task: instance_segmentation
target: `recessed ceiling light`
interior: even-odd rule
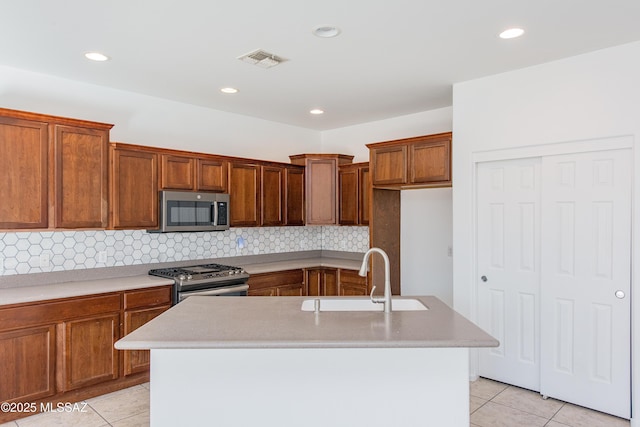
[[[524,30],[520,28],[511,28],[504,31],[499,34],[499,37],[503,39],[508,39],[515,38],[519,37],[524,34]]]
[[[338,36],[342,32],[338,27],[326,25],[322,25],[314,28],[312,32],[315,36],[323,38],[330,38]]]
[[[231,87],[224,87],[219,90],[222,92],[228,94],[234,94],[238,92],[238,89]]]
[[[313,109],[309,111],[310,113],[311,114],[316,115],[320,115],[324,113],[325,112],[321,109]]]
[[[100,62],[105,61],[106,61],[110,59],[109,57],[101,53],[97,52],[89,52],[84,55],[87,59]]]

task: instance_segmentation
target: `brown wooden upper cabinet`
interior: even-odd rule
[[[259,164],[239,162],[231,162],[229,176],[230,212],[230,224],[232,227],[253,226],[259,226],[261,219],[261,168]]]
[[[339,222],[342,225],[367,225],[369,216],[369,162],[357,163],[341,165],[338,170]]]
[[[285,171],[284,167],[278,166],[269,166],[265,165],[261,167],[261,225],[270,226],[279,226],[284,225],[285,219],[284,208],[285,210]]]
[[[110,227],[118,229],[125,228],[143,228],[154,229],[158,228],[158,154],[147,147],[116,143],[111,143],[110,148]]]
[[[338,166],[352,162],[353,156],[337,154],[303,154],[290,156],[292,164],[305,165],[305,195],[306,201],[305,205],[306,225],[334,225],[338,224]]]
[[[108,219],[107,170],[108,166],[107,146],[112,125],[0,108],[0,180],[3,184],[0,188],[0,229],[75,228],[106,228]]]
[[[225,160],[214,158],[191,156],[185,156],[167,153],[161,154],[160,181],[160,189],[167,190],[205,191],[224,192],[228,190],[227,182],[228,168],[228,162]]]
[[[300,226],[305,224],[305,214],[304,205],[305,200],[304,196],[305,178],[304,180],[305,171],[304,167],[294,166],[288,166],[286,169],[286,177],[285,201],[286,205],[285,214],[285,224],[292,226]]]
[[[451,132],[377,143],[367,144],[370,150],[370,160],[372,175],[372,186],[379,188],[413,188],[447,186],[451,186],[451,146],[452,136]]]

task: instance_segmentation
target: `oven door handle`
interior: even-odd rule
[[[181,295],[185,297],[192,296],[216,296],[248,290],[250,285],[244,284],[245,285],[240,285],[228,287],[215,288],[210,290],[201,290],[189,292],[182,292]]]

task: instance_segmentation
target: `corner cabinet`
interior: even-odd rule
[[[444,133],[370,144],[366,144],[370,151],[370,161],[373,187],[393,189],[410,188],[443,187],[451,186],[451,151],[452,133]]]
[[[290,156],[291,161],[293,164],[305,166],[305,195],[306,201],[305,205],[306,225],[338,225],[338,166],[352,162],[353,156],[336,154],[303,154]]]
[[[0,149],[3,154],[0,159],[0,182],[6,183],[0,187],[0,197],[3,201],[0,211],[0,229],[77,228],[106,228],[108,221],[107,171],[108,167],[107,146],[112,125],[0,108]]]

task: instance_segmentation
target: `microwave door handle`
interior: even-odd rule
[[[217,201],[214,201],[213,203],[212,216],[212,224],[215,226],[219,225],[218,224],[218,205]]]

